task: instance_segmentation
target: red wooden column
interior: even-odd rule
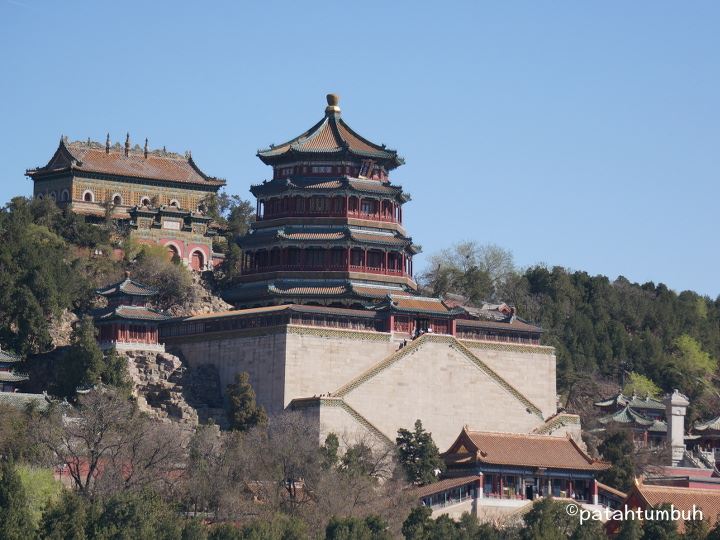
[[[385,267],[384,269],[387,274],[389,268],[389,266],[388,268],[389,252],[387,251],[385,251],[385,255],[384,259]]]
[[[346,266],[348,270],[349,270],[351,263],[351,249],[349,246],[346,251]]]
[[[364,250],[364,254],[363,269],[366,270],[367,270],[367,264],[368,254],[368,250],[366,249]]]

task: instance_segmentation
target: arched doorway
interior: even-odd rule
[[[180,255],[180,254],[176,246],[172,244],[168,244],[166,245],[168,252],[168,260],[172,260],[177,256],[179,259]]]
[[[198,271],[202,271],[205,266],[204,261],[204,257],[202,251],[197,250],[193,252],[192,251],[190,263],[193,270]]]

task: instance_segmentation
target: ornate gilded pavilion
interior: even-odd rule
[[[247,307],[288,303],[361,307],[367,302],[383,299],[389,295],[414,295],[418,289],[413,277],[412,257],[419,251],[403,226],[403,204],[410,199],[400,186],[390,183],[389,172],[404,163],[396,151],[370,141],[355,132],[342,118],[337,95],[329,94],[324,117],[307,131],[285,143],[259,151],[257,155],[264,163],[273,167],[273,179],[251,187],[251,191],[257,199],[257,220],[247,235],[239,239],[244,255],[241,285],[228,294],[228,299],[240,307]]]

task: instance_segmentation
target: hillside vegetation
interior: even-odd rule
[[[611,282],[607,277],[558,267],[534,266],[520,270],[514,267],[510,253],[495,246],[482,246],[468,241],[431,257],[428,270],[421,278],[429,293],[440,295],[450,292],[463,295],[476,304],[481,300],[504,301],[517,307],[519,316],[543,326],[543,343],[557,348],[558,389],[568,394],[575,392],[592,395],[593,382],[604,381],[646,383],[638,388],[643,392],[654,393],[653,382],[662,392],[678,388],[692,399],[691,417],[718,414],[720,402],[717,390],[717,360],[720,356],[720,298],[714,300],[691,291],[676,292],[661,283],[632,283],[622,276]]]
[[[717,360],[720,356],[720,298],[714,300],[688,290],[678,293],[659,283],[636,284],[620,276],[615,280],[557,267],[534,266],[523,270],[515,268],[511,254],[501,248],[465,242],[432,256],[426,272],[419,279],[428,294],[458,293],[466,297],[471,304],[480,305],[484,301],[503,301],[516,306],[521,317],[540,324],[544,330],[543,342],[557,349],[559,390],[569,397],[595,397],[598,382],[630,383],[641,393],[655,393],[678,388],[692,399],[691,419],[716,413],[720,406],[717,389]],[[163,250],[133,245],[110,219],[99,225],[85,223],[83,218],[59,209],[54,203],[17,197],[0,210],[0,233],[4,241],[0,245],[0,344],[21,354],[45,352],[53,348],[49,325],[65,311],[74,311],[80,318],[94,306],[94,288],[120,278],[125,270],[161,289],[160,307],[166,308],[192,300],[190,274],[176,262],[166,260]],[[216,282],[230,283],[238,270],[232,266],[239,258],[232,237],[245,231],[253,216],[247,201],[225,196],[212,206],[218,222],[228,230],[229,249],[228,266]],[[123,248],[126,257],[120,261],[111,256],[114,248]]]

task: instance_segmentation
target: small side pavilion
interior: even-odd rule
[[[15,366],[22,361],[22,358],[8,351],[3,351],[0,347],[0,392],[16,392],[18,389],[18,385],[28,380],[27,375],[15,371]]]
[[[98,338],[101,348],[106,349],[114,347],[118,350],[141,350],[164,351],[164,345],[159,342],[158,324],[171,318],[169,315],[158,310],[148,307],[151,298],[157,295],[157,290],[132,280],[127,272],[125,280],[96,291],[100,295],[106,298],[109,306],[95,313],[95,324],[99,331]]]
[[[624,407],[599,419],[600,424],[607,427],[612,425],[627,430],[631,433],[634,444],[636,448],[656,448],[665,444],[667,437],[667,426],[666,422],[655,417],[651,417],[641,413],[636,410],[629,405]]]

